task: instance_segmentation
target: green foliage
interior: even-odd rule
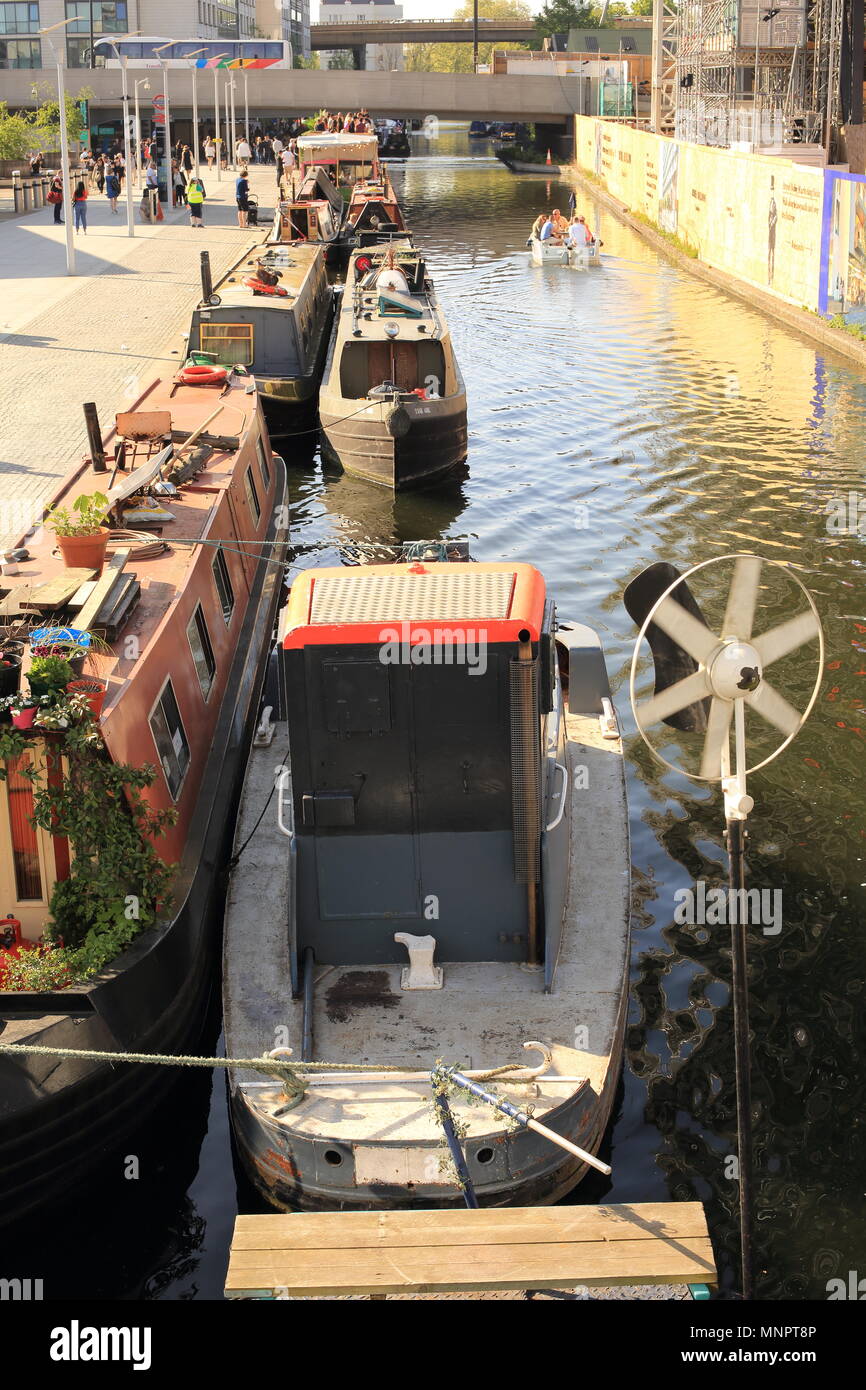
[[[333,52],[327,64],[329,70],[355,70],[355,64],[353,55],[350,50],[340,50]]]
[[[473,49],[471,43],[424,43],[407,45],[404,49],[407,70],[458,73],[471,73],[473,69]],[[531,7],[522,0],[478,0],[479,19],[532,19]],[[479,24],[479,40],[478,51],[479,63],[489,63],[493,49],[503,47],[502,43],[484,42],[484,23]],[[454,11],[454,19],[467,20],[473,19],[473,0],[464,0]],[[540,46],[540,42],[534,39],[524,44],[508,43],[509,51]]]
[[[600,9],[590,4],[579,4],[572,0],[548,0],[535,18],[538,33],[541,38],[558,33],[566,33],[571,29],[586,29],[599,27]]]
[[[47,692],[52,690],[65,691],[67,684],[75,678],[70,662],[60,655],[49,655],[34,658],[27,674],[31,690],[35,693]]]
[[[176,821],[175,809],[154,810],[141,794],[155,779],[156,769],[114,763],[108,756],[85,701],[73,696],[66,704],[75,716],[58,738],[36,746],[23,732],[10,728],[0,728],[0,780],[6,779],[5,761],[33,748],[35,757],[18,771],[33,783],[33,824],[54,835],[68,836],[73,856],[70,877],[55,884],[50,903],[51,920],[46,927],[45,941],[56,945],[48,960],[66,982],[91,976],[119,953],[144,928],[154,923],[170,892],[174,870],[159,859],[150,841]],[[36,957],[30,965],[25,958],[15,968],[16,978],[48,972],[50,965]],[[65,756],[68,771],[60,786],[49,785],[46,773],[58,767]],[[17,988],[35,988],[34,984],[18,984]]]
[[[24,158],[33,149],[36,137],[32,121],[20,112],[9,113],[8,104],[0,101],[0,159],[15,159]]]
[[[866,340],[866,330],[863,326],[853,323],[849,323],[845,318],[843,314],[835,314],[829,320],[829,325],[834,328],[841,330],[861,340]]]
[[[320,70],[320,57],[318,53],[314,53],[307,59],[298,54],[294,55],[294,68],[300,70]]]
[[[88,535],[97,532],[104,521],[109,508],[109,499],[104,494],[97,492],[93,494],[80,496],[72,503],[72,513],[68,508],[60,507],[55,508],[46,516],[46,523],[58,536],[69,537]]]
[[[24,158],[33,150],[51,151],[59,148],[60,126],[60,106],[51,84],[43,83],[33,89],[37,97],[41,94],[41,103],[35,111],[10,112],[6,102],[0,102],[0,159],[13,159]],[[89,87],[81,88],[78,98],[66,94],[66,123],[68,140],[78,142],[86,135],[86,128],[77,99],[91,99],[95,95]]]

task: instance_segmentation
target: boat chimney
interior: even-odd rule
[[[85,403],[83,407],[91,458],[92,467],[94,472],[106,472],[107,468],[97,411],[96,403]]]
[[[208,251],[204,249],[200,254],[201,270],[202,302],[208,304],[213,293],[213,285]]]

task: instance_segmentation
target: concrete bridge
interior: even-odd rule
[[[408,44],[424,42],[449,43],[473,41],[473,22],[469,20],[380,20],[362,21],[353,19],[339,22],[317,23],[310,26],[311,46],[313,50],[331,50],[368,44]],[[537,34],[534,20],[487,20],[479,17],[478,32],[479,42],[526,43]]]
[[[254,120],[283,115],[305,115],[324,107],[333,111],[365,108],[374,116],[462,119],[515,120],[571,128],[571,116],[579,109],[580,78],[576,76],[542,76],[314,70],[275,71],[258,70],[247,72],[251,125]],[[91,125],[119,117],[121,106],[121,83],[118,69],[67,70],[67,93],[74,98],[84,86],[92,88]],[[34,107],[33,83],[56,84],[55,70],[12,69],[3,72],[3,97],[13,109]],[[192,108],[192,72],[174,68],[168,77],[171,117],[189,118]],[[202,121],[213,121],[213,77],[209,71],[199,72],[197,83],[199,111]],[[244,76],[237,71],[218,75],[221,101],[226,78],[234,75],[236,112],[239,129],[243,124]],[[162,90],[159,70],[149,70],[150,92],[141,94],[142,124],[151,113],[150,100]]]

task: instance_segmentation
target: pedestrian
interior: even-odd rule
[[[203,202],[206,196],[204,185],[201,179],[193,177],[190,181],[186,192],[187,202],[189,207],[191,227],[203,228]]]
[[[219,148],[219,156],[220,164],[222,169],[227,169],[228,165],[228,157],[229,153],[228,140],[224,140],[219,137],[216,142]]]
[[[40,151],[31,156],[29,163],[31,176],[36,177],[40,175],[44,160],[44,153]]]
[[[257,134],[254,141],[254,162],[260,165],[263,161],[263,142],[260,134]]]
[[[49,192],[47,196],[48,202],[53,205],[54,216],[53,219],[55,225],[62,225],[63,221],[61,214],[63,203],[63,186],[62,179],[60,174],[55,174],[52,180]]]
[[[283,147],[283,143],[279,136],[275,135],[270,142],[274,160],[279,169],[281,162],[280,157]]]
[[[252,155],[252,151],[246,136],[244,134],[236,146],[236,154],[238,159],[243,165],[247,165],[251,159]]]
[[[173,174],[174,202],[175,206],[184,206],[186,202],[187,181],[184,174],[183,168],[177,165],[173,161]]]
[[[86,236],[87,230],[87,189],[83,180],[79,180],[73,192],[73,203],[74,225],[76,231],[82,230]]]
[[[213,168],[214,162],[216,155],[216,147],[212,137],[209,134],[206,138],[204,146],[204,152],[209,170]]]
[[[249,207],[248,200],[249,190],[248,171],[245,165],[241,165],[236,182],[236,200],[238,212],[238,224],[241,229],[248,226],[248,213]]]
[[[95,178],[97,189],[101,195],[105,187],[106,172],[106,167],[104,157],[100,156],[96,163]]]
[[[109,201],[112,214],[116,214],[118,210],[117,205],[117,200],[120,194],[120,181],[117,173],[114,167],[110,166],[109,171],[105,179],[105,194]]]
[[[184,145],[182,155],[182,167],[187,178],[192,171],[194,162],[191,149],[188,145]]]

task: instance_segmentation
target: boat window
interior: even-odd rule
[[[23,754],[18,758],[7,760],[7,777],[6,782],[17,900],[42,900],[42,882],[38,850],[37,833],[31,821],[34,810],[34,787],[25,771],[31,764],[30,754]]]
[[[258,523],[261,515],[261,509],[252,474],[252,469],[250,466],[245,473],[245,485],[248,504],[253,514],[255,522]]]
[[[254,354],[253,328],[252,324],[206,323],[202,322],[199,326],[201,351],[214,354],[217,362],[223,365],[230,366],[235,364],[252,365]]]
[[[172,800],[177,800],[190,760],[189,746],[170,679],[169,678],[150,717],[150,727]]]
[[[212,570],[219,599],[226,624],[230,622],[234,606],[234,594],[225,559],[222,551],[218,549],[212,564]]]
[[[267,452],[265,448],[263,438],[259,436],[256,443],[257,453],[264,487],[267,492],[270,485],[270,472],[267,461]]]
[[[206,702],[212,687],[216,669],[216,664],[203,611],[199,603],[187,628],[187,634],[192,655],[203,697]]]

